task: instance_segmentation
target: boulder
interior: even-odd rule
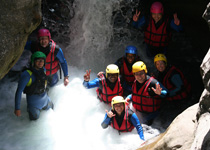
[[[184,112],[177,116],[165,132],[161,134],[157,137],[153,138],[149,140],[140,148],[138,150],[184,150],[189,150],[193,142],[194,138],[194,132],[196,128],[196,115],[198,108],[198,104],[195,104],[184,111]]]
[[[0,11],[0,21],[1,19],[0,26],[0,33],[1,37],[0,44],[0,62],[1,66],[0,67],[0,79],[2,79],[14,65],[20,57],[23,51],[28,37],[31,32],[36,29],[36,28],[41,22],[42,17],[41,12],[41,0],[20,0],[16,1],[6,0],[1,0]]]

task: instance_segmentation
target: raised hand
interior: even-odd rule
[[[180,25],[180,21],[178,17],[177,18],[177,13],[175,13],[173,14],[174,20],[174,22],[177,26]]]
[[[111,118],[115,116],[115,114],[111,111],[105,110],[107,114],[108,117]]]
[[[136,8],[136,12],[133,17],[133,21],[137,22],[140,14],[141,12],[139,10],[139,13],[137,9]]]
[[[162,87],[161,89],[160,84],[157,83],[156,85],[156,89],[152,87],[152,89],[157,95],[161,95]]]
[[[90,71],[86,70],[86,74],[84,76],[84,80],[88,82],[90,79],[90,77],[91,69],[88,70]]]
[[[105,72],[101,71],[96,75],[99,76],[103,74]]]

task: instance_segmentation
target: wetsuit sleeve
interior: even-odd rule
[[[178,92],[182,89],[183,83],[181,78],[179,74],[174,74],[171,78],[171,82],[174,84],[176,88],[173,90],[169,91],[169,96],[175,96],[177,92]]]
[[[18,85],[15,96],[15,108],[16,110],[20,110],[20,106],[22,95],[22,93],[23,91],[30,79],[30,76],[28,72],[26,71],[25,71],[21,74],[20,81],[19,79]]]
[[[83,86],[88,89],[92,88],[99,87],[99,82],[100,82],[99,78],[95,78],[94,80],[87,82],[88,81],[83,81]]]
[[[146,22],[145,16],[141,16],[143,17],[139,18],[137,22],[133,21],[132,24],[133,27],[138,28],[143,28],[141,27],[145,26]]]
[[[109,118],[107,114],[106,112],[105,117],[102,123],[101,124],[101,125],[103,129],[107,128],[110,123],[111,119],[112,118]]]
[[[128,102],[132,101],[132,94],[131,94],[127,96],[126,99]]]
[[[68,76],[68,66],[65,58],[64,57],[63,53],[61,48],[59,48],[59,50],[56,56],[58,59],[61,65],[62,71],[63,69],[64,77]]]
[[[133,113],[130,118],[131,123],[134,125],[139,135],[140,139],[145,140],[144,138],[143,129],[137,116],[135,113]]]
[[[181,25],[177,25],[174,23],[174,19],[172,19],[170,23],[170,27],[174,30],[178,32],[183,31],[183,27],[181,23],[179,24]]]

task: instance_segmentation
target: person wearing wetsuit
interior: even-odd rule
[[[43,53],[38,51],[34,53],[31,57],[31,67],[22,72],[18,85],[15,96],[15,115],[19,117],[20,115],[21,117],[21,109],[20,111],[22,95],[23,91],[26,95],[27,103],[27,109],[29,116],[30,120],[37,120],[39,117],[41,109],[42,110],[47,110],[51,108],[53,108],[53,104],[46,92],[47,81],[47,77],[45,72],[44,63],[45,65],[46,55]]]
[[[118,66],[114,64],[109,64],[106,69],[106,73],[105,74],[103,73],[98,74],[98,77],[91,81],[89,81],[90,79],[90,74],[91,70],[87,70],[85,76],[84,74],[84,79],[83,86],[88,89],[97,87],[97,89],[96,90],[98,99],[103,102],[109,104],[111,103],[111,99],[115,96],[119,95],[123,95],[123,89],[120,82],[119,74],[119,70]]]
[[[133,129],[135,127],[139,136],[141,140],[145,140],[144,138],[143,129],[138,118],[134,112],[129,108],[126,102],[122,96],[116,96],[112,98],[112,102],[111,103],[112,109],[109,111],[106,110],[105,118],[101,124],[102,128],[105,129],[110,125],[111,126],[115,129],[119,131],[119,133],[122,132],[131,132]]]

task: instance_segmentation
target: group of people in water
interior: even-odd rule
[[[153,60],[156,70],[153,72],[149,72],[147,66],[138,54],[138,50],[135,45],[130,45],[125,48],[125,55],[120,58],[114,63],[110,64],[106,67],[105,72],[99,72],[94,80],[90,81],[91,70],[87,70],[84,76],[83,86],[88,89],[92,88],[96,88],[97,97],[100,101],[110,105],[110,110],[106,110],[105,118],[101,124],[102,128],[106,128],[110,125],[120,132],[129,132],[135,127],[139,135],[140,139],[144,140],[143,129],[141,125],[142,123],[151,125],[156,117],[160,114],[161,109],[165,106],[177,109],[182,101],[189,99],[191,91],[191,86],[180,69],[170,64],[167,59],[167,47],[169,43],[171,34],[170,30],[173,29],[177,31],[181,31],[182,27],[176,13],[173,15],[173,19],[169,20],[164,13],[163,3],[155,2],[151,5],[149,17],[141,16],[141,13],[137,9],[133,17],[133,26],[139,28],[143,28],[145,32],[144,40],[146,45],[147,56]],[[34,120],[38,119],[41,110],[46,110],[53,107],[53,103],[48,96],[46,90],[47,86],[54,86],[58,81],[58,77],[57,72],[60,68],[60,63],[64,76],[64,85],[67,86],[69,82],[68,75],[68,67],[61,48],[52,40],[49,30],[45,29],[40,29],[38,32],[38,42],[27,42],[26,49],[28,49],[32,52],[30,68],[27,68],[21,75],[15,97],[15,112],[16,116],[21,116],[20,105],[22,92],[26,93],[27,99],[27,107],[30,119]],[[141,113],[142,118],[138,118],[137,113]],[[143,120],[140,124],[139,120]]]

